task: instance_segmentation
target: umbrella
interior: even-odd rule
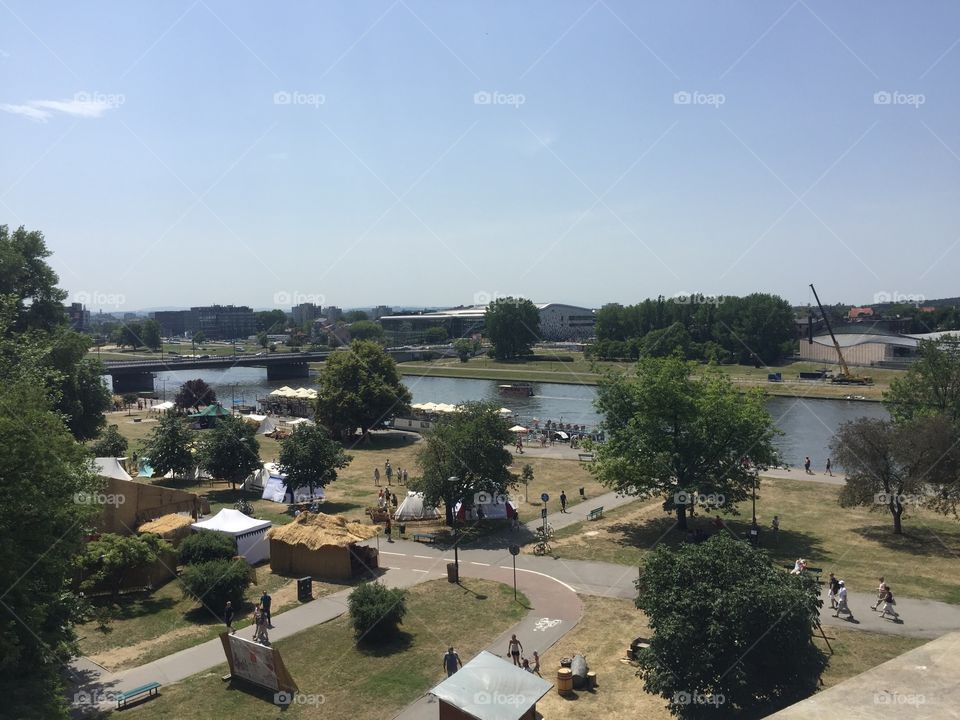
[[[528,432],[528,429],[524,427],[519,425],[516,425],[510,428],[510,432],[520,433],[524,433]]]
[[[498,414],[505,415],[512,415],[513,411],[512,410],[508,408],[503,407],[498,410]]]

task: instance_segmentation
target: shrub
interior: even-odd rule
[[[180,549],[180,560],[182,564],[191,565],[218,560],[231,560],[236,554],[236,548],[232,539],[220,533],[203,531],[194,533],[183,540]]]
[[[406,592],[399,588],[391,589],[378,582],[368,582],[360,585],[348,596],[349,611],[357,642],[363,641],[373,644],[387,640],[395,636],[407,610],[405,602]]]
[[[195,599],[218,614],[222,612],[228,600],[232,602],[235,608],[239,608],[243,601],[245,591],[251,582],[249,567],[243,559],[236,558],[229,560],[220,559],[189,565],[183,571],[181,576],[184,586],[184,595]]]

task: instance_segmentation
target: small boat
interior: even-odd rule
[[[529,383],[517,382],[516,383],[502,384],[498,386],[498,392],[502,395],[534,396],[533,386]]]

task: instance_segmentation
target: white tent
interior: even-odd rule
[[[509,429],[510,432],[519,433],[525,433],[529,432],[527,428],[519,425],[515,425]]]
[[[102,477],[131,481],[132,477],[127,472],[121,463],[120,458],[112,457],[99,457],[94,459],[94,468],[98,475]]]
[[[261,469],[247,478],[244,484],[244,490],[262,490],[262,499],[278,503],[285,503],[289,497],[289,491],[286,485],[286,475],[282,474],[275,463],[265,463]],[[315,487],[312,495],[308,485],[296,489],[293,494],[294,502],[304,502],[313,500],[321,502],[325,501],[325,493],[323,487]]]
[[[513,411],[508,408],[502,407],[498,410],[498,414],[503,415],[512,415]]]
[[[287,421],[285,424],[296,427],[297,426],[306,424],[307,425],[315,425],[314,421],[310,420],[306,418],[298,418],[293,420]]]
[[[429,691],[441,701],[440,716],[444,716],[444,703],[460,710],[460,714],[481,720],[515,720],[534,716],[529,711],[553,687],[552,683],[486,651],[482,651],[458,671]],[[490,702],[492,698],[503,698],[507,700]]]
[[[251,413],[243,416],[243,419],[252,423],[257,423],[258,427],[256,434],[259,435],[264,435],[273,431],[276,429],[277,425],[276,421],[270,416]]]
[[[406,497],[394,513],[394,520],[399,521],[426,520],[431,519],[438,519],[440,515],[436,507],[432,507],[424,503],[424,496],[422,492],[408,491]]]
[[[512,518],[517,512],[516,507],[512,501],[505,499],[502,495],[498,497],[490,496],[488,502],[476,503],[470,508],[463,508],[462,502],[459,502],[455,505],[454,512],[455,517],[462,520],[465,519],[469,520],[479,518],[478,508],[482,508],[484,518],[489,519],[503,520]]]
[[[166,401],[149,407],[149,412],[160,412],[170,410],[174,408],[175,404],[171,401]]]
[[[217,532],[232,537],[236,542],[238,554],[243,556],[248,563],[252,565],[264,560],[268,560],[270,555],[269,543],[267,532],[272,525],[271,521],[253,518],[235,509],[224,508],[216,515],[206,520],[193,523],[191,527],[196,531],[206,531]]]

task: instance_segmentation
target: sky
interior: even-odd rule
[[[722,296],[771,291],[797,304],[812,302],[811,281],[826,303],[960,296],[960,112],[960,3],[822,2],[803,0],[617,2],[613,0],[460,2],[406,0],[278,3],[195,1],[64,3],[6,0],[0,4],[0,224],[42,230],[69,299],[109,312],[227,302],[287,309],[296,302],[357,306],[467,305],[506,295],[589,306],[692,293]]]

